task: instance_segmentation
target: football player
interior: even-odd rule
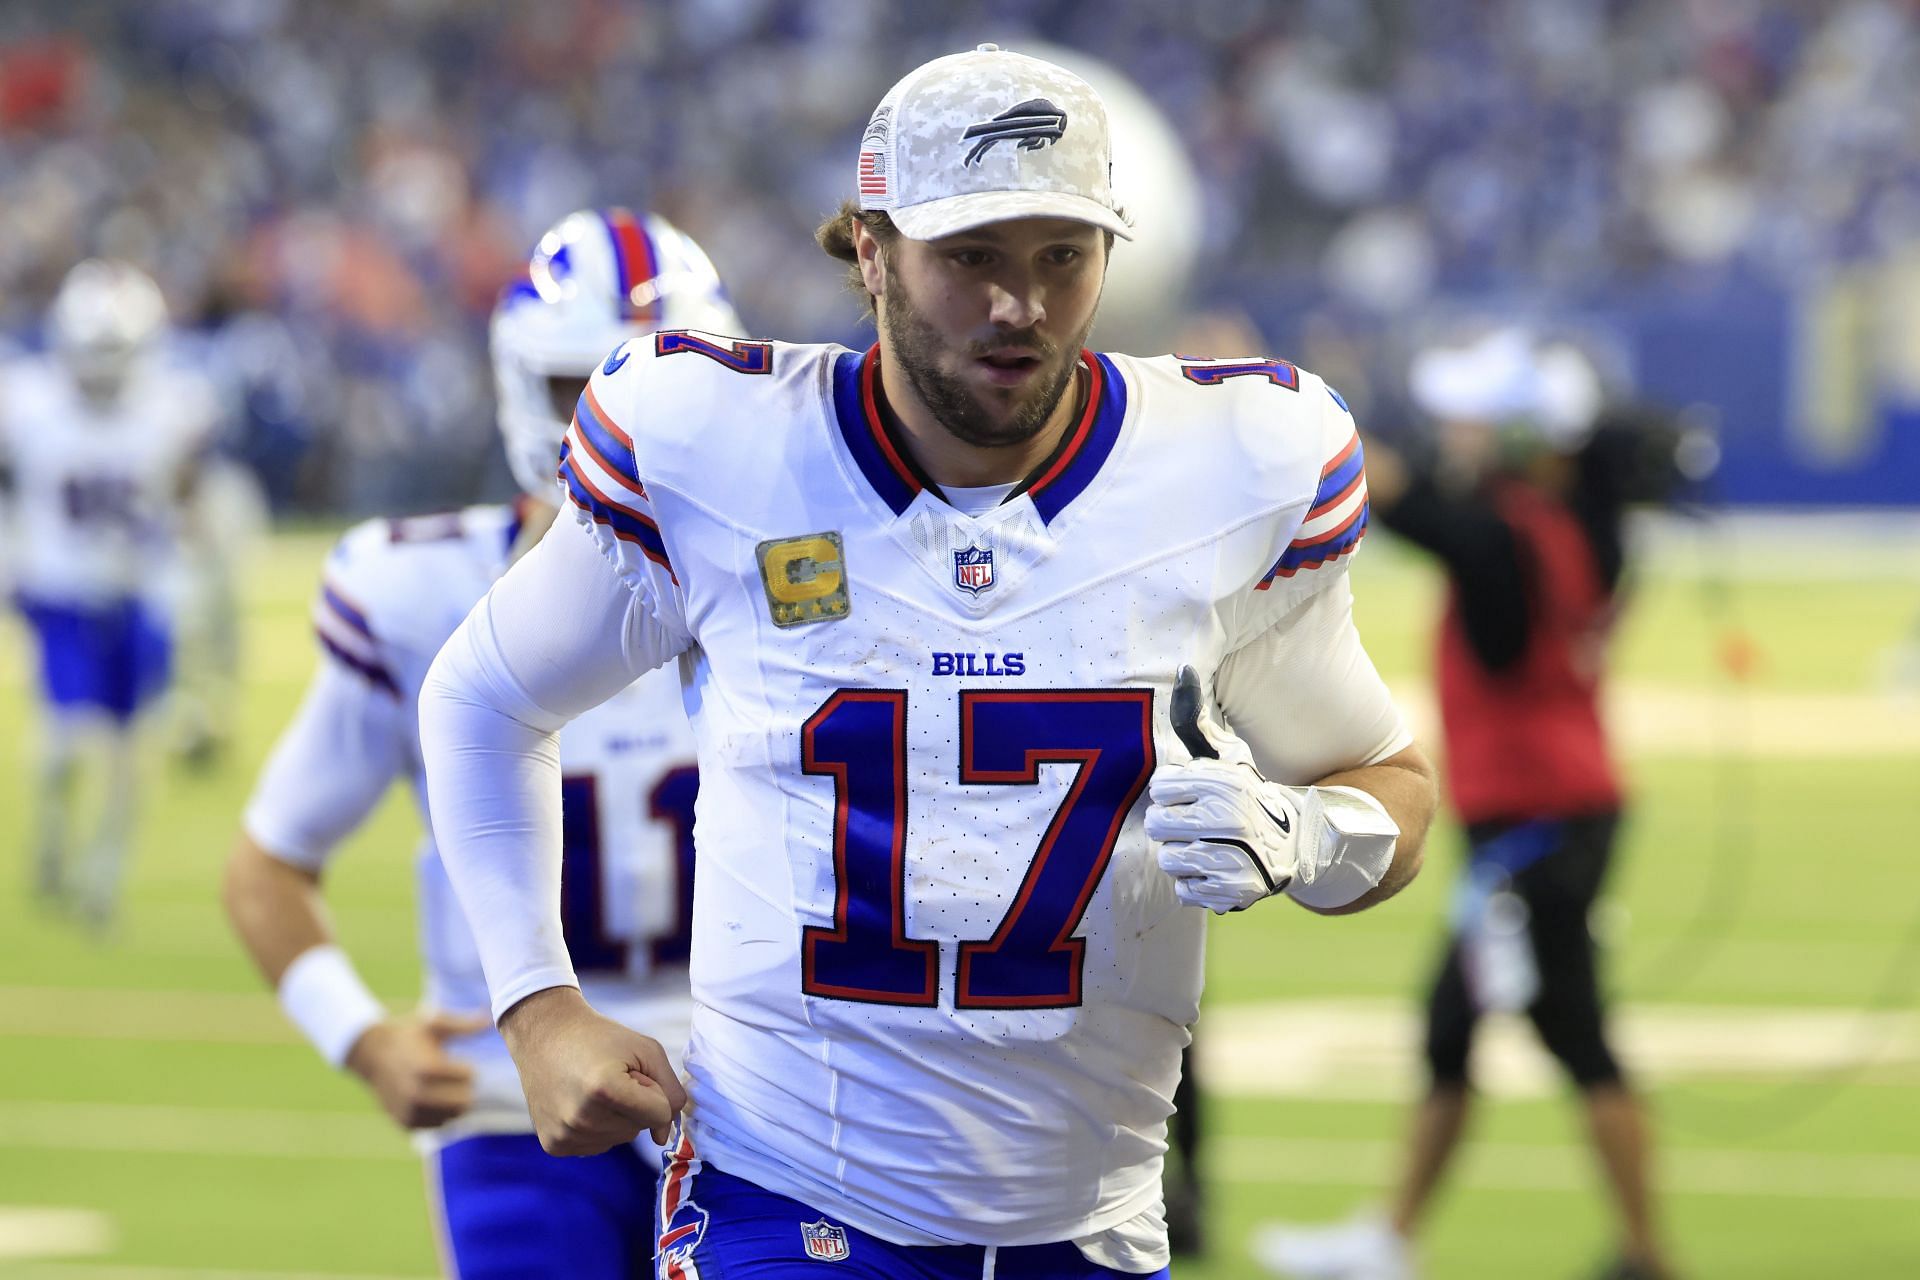
[[[329,926],[320,883],[333,855],[397,777],[406,779],[425,812],[416,720],[417,694],[433,655],[490,583],[554,521],[553,480],[572,403],[609,347],[668,324],[735,330],[739,324],[703,251],[663,219],[613,210],[572,213],[541,238],[526,279],[506,291],[492,318],[490,340],[506,454],[526,496],[511,505],[361,525],[346,534],[328,561],[313,616],[323,657],[302,705],[263,769],[228,866],[225,896],[231,922],[290,1016],[329,1063],[357,1073],[396,1123],[415,1131],[427,1159],[451,1275],[625,1277],[648,1265],[657,1152],[621,1145],[588,1161],[561,1161],[540,1152],[506,1049],[492,1028],[473,933],[452,894],[430,834],[417,855],[425,992],[420,1010],[390,1015],[364,986]],[[678,1054],[689,1016],[685,969],[691,886],[693,752],[677,681],[664,674],[639,681],[570,726],[556,749],[552,813],[564,868],[554,925],[595,1007],[653,1032]]]
[[[137,790],[136,721],[166,688],[170,645],[165,610],[155,591],[176,552],[184,512],[219,421],[218,399],[207,381],[167,359],[165,301],[153,280],[126,262],[91,260],[78,264],[64,279],[48,314],[49,357],[25,357],[0,371],[0,452],[12,491],[16,601],[39,641],[45,713],[40,759],[33,887],[42,900],[74,908],[98,930],[114,916],[135,819]],[[77,801],[83,769],[97,762],[104,773],[97,813],[84,831]]]
[[[1098,95],[1056,65],[985,46],[920,66],[883,99],[861,138],[852,204],[820,232],[874,308],[880,340],[867,352],[672,332],[629,342],[609,356],[578,405],[563,467],[572,512],[494,586],[438,657],[421,698],[421,728],[437,835],[456,891],[474,920],[493,1005],[549,1150],[592,1153],[648,1130],[670,1145],[660,1204],[660,1276],[812,1276],[824,1259],[850,1277],[1165,1275],[1160,1170],[1180,1058],[1198,1009],[1206,917],[1283,896],[1327,914],[1373,906],[1409,881],[1435,801],[1434,778],[1357,639],[1346,568],[1367,522],[1361,446],[1343,401],[1315,376],[1276,358],[1144,359],[1086,351],[1110,244],[1130,231],[1110,197],[1108,132]],[[561,845],[554,732],[643,671],[675,659],[701,762],[693,954],[694,1026],[684,1086],[661,1045],[592,1009],[557,938]]]

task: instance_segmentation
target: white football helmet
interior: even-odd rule
[[[577,211],[560,220],[539,239],[524,279],[507,288],[495,308],[490,325],[490,348],[496,383],[498,422],[515,479],[528,494],[552,503],[559,452],[577,400],[593,370],[624,340],[658,330],[692,328],[730,335],[742,335],[740,322],[708,257],[694,241],[659,216],[612,209]]]
[[[88,394],[109,399],[118,393],[137,359],[157,342],[167,327],[166,305],[158,287],[148,275],[128,263],[106,259],[90,259],[77,264],[66,276],[47,315],[50,344]]]

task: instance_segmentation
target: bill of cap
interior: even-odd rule
[[[1059,191],[988,191],[955,195],[886,210],[901,233],[912,240],[932,240],[997,222],[1023,218],[1061,218],[1090,224],[1126,240],[1132,240],[1131,228],[1119,213],[1091,197]]]

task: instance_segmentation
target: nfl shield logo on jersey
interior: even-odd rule
[[[802,1224],[801,1228],[807,1256],[811,1259],[823,1261],[841,1261],[850,1257],[850,1248],[846,1233],[842,1227],[828,1223],[824,1219],[810,1224]]]
[[[971,547],[954,550],[954,584],[975,596],[995,585],[994,553],[992,548]]]

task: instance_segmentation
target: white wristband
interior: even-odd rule
[[[1349,905],[1379,884],[1393,861],[1399,830],[1382,803],[1375,796],[1353,787],[1333,786],[1295,790],[1294,795],[1301,800],[1303,840],[1311,840],[1314,875],[1297,874],[1284,892],[1302,904],[1324,910]]]
[[[302,952],[283,973],[276,996],[284,1012],[331,1066],[341,1066],[357,1041],[372,1026],[386,1018],[386,1010],[360,978],[344,951],[338,945],[322,944]]]

